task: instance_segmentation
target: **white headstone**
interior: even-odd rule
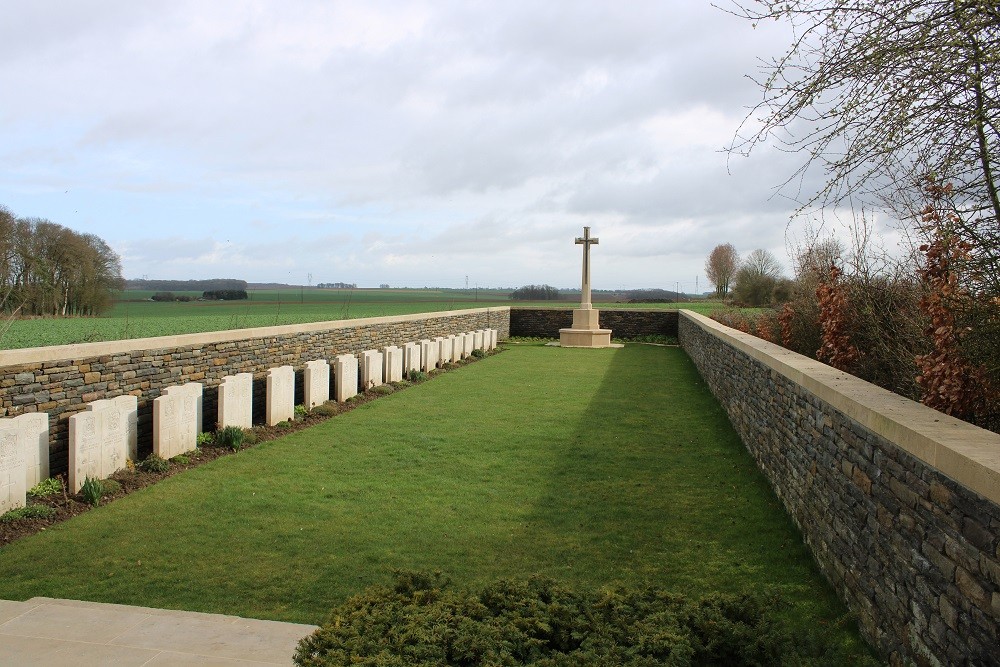
[[[492,350],[496,349],[498,342],[498,334],[497,330],[493,329],[488,329],[489,337],[489,349]]]
[[[253,375],[249,373],[240,373],[235,375],[223,377],[222,382],[219,386],[218,403],[218,422],[219,428],[234,426],[242,428],[250,428],[252,424],[252,411]]]
[[[98,400],[87,405],[85,411],[69,416],[69,487],[72,492],[78,492],[88,476],[97,480],[105,479],[115,472],[126,467],[126,462],[130,457],[135,431],[134,425],[137,411],[137,399],[133,396],[123,396],[113,400]]]
[[[450,335],[448,337],[452,344],[452,362],[459,362],[464,356],[464,339],[462,335]]]
[[[335,397],[337,402],[342,403],[358,393],[358,358],[348,353],[336,356],[334,363],[335,389]]]
[[[466,357],[470,356],[472,352],[475,348],[475,336],[473,332],[468,332],[463,335],[464,347],[464,356]]]
[[[330,365],[324,360],[314,360],[306,363],[304,373],[304,405],[309,410],[328,401],[330,397]]]
[[[397,382],[403,379],[403,350],[395,346],[387,346],[383,352],[383,360],[384,364],[383,371],[384,378],[386,382]]]
[[[49,422],[47,413],[27,413],[17,417],[0,419],[0,514],[16,508],[26,506],[26,491],[48,477],[49,469],[49,453],[48,448]]]
[[[404,354],[403,365],[404,373],[408,373],[411,371],[420,371],[421,365],[420,344],[416,342],[405,343],[403,350]]]
[[[187,383],[197,385],[197,393],[191,386],[168,387],[161,396],[153,400],[153,452],[166,460],[197,448],[198,424],[201,400],[201,385],[197,383]]]
[[[438,337],[435,338],[438,348],[438,361],[442,366],[452,361],[452,354],[453,344],[451,340],[445,337]]]
[[[474,349],[478,349],[482,350],[485,349],[485,332],[482,330],[477,330],[474,332]]]
[[[294,418],[294,405],[295,383],[294,370],[292,366],[288,365],[269,369],[267,373],[266,384],[266,424],[272,426]]]
[[[382,353],[376,350],[369,350],[361,353],[361,379],[363,390],[367,390],[384,384],[383,366],[384,362]]]
[[[203,432],[203,384],[195,382],[190,382],[182,385],[169,386],[164,389],[163,393],[169,395],[173,394],[186,393],[196,398],[196,433],[199,434]]]
[[[437,342],[425,339],[420,341],[421,349],[421,370],[427,373],[436,368],[437,362]]]

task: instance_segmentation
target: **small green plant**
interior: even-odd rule
[[[290,419],[286,421],[280,422],[276,424],[276,428],[284,430],[285,429],[287,429],[291,427],[293,423]]]
[[[46,518],[53,518],[56,514],[56,509],[45,505],[27,505],[27,506],[11,510],[0,516],[0,522],[5,523],[9,523],[23,519]]]
[[[428,379],[428,376],[425,372],[417,370],[410,370],[407,374],[407,379],[412,383],[417,383],[422,382]]]
[[[38,498],[42,498],[62,492],[63,488],[61,480],[54,478],[47,478],[28,490],[28,494]]]
[[[138,468],[144,472],[159,473],[166,472],[169,468],[169,462],[154,453],[152,453],[138,465]]]
[[[245,430],[237,426],[231,425],[218,430],[216,434],[216,441],[219,446],[226,447],[234,451],[238,451],[246,444],[247,434]]]
[[[198,434],[196,440],[196,444],[198,447],[207,446],[211,446],[213,443],[214,437],[212,433],[208,432],[203,432]]]
[[[338,414],[340,410],[339,406],[335,402],[329,401],[325,403],[317,406],[313,408],[312,413],[318,415],[328,417]]]
[[[299,404],[294,406],[294,419],[298,420],[305,417],[309,412],[305,405]]]
[[[384,384],[373,388],[373,392],[378,395],[387,395],[392,393],[395,391],[394,387],[390,384]]]
[[[104,498],[115,495],[121,491],[122,487],[119,481],[112,479],[101,480],[101,497]]]
[[[103,492],[103,488],[101,481],[87,476],[81,488],[80,492],[84,500],[93,507],[99,505]]]
[[[177,464],[186,465],[190,463],[190,456],[183,454],[171,457],[170,461]]]
[[[400,389],[412,386],[411,382],[407,380],[401,380],[393,383],[393,385],[398,389]]]
[[[486,351],[480,348],[472,350],[471,356],[475,358],[480,359],[488,355],[487,354]]]
[[[252,429],[244,429],[244,446],[249,446],[257,444],[260,440],[260,436],[257,430],[250,428]]]

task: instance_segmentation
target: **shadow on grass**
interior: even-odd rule
[[[770,591],[783,593],[810,622],[833,620],[846,612],[818,572],[798,532],[687,356],[679,349],[632,345],[614,352],[606,373],[568,441],[556,445],[548,488],[526,521],[523,539],[550,554],[549,577],[591,580],[596,585],[653,584],[683,593]],[[594,351],[553,350],[553,354],[601,354]]]

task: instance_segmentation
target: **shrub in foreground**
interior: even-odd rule
[[[554,667],[585,665],[611,665],[631,667],[659,665],[683,665],[876,664],[866,655],[848,654],[829,629],[808,633],[790,628],[781,613],[789,606],[779,598],[760,595],[711,595],[690,599],[655,588],[579,591],[546,579],[500,580],[477,591],[454,589],[438,575],[401,573],[392,587],[374,587],[334,609],[327,623],[299,643],[294,659],[302,667],[343,665],[396,666],[487,665]]]

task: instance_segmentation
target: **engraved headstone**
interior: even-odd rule
[[[403,350],[404,354],[403,365],[405,374],[411,371],[420,371],[421,365],[420,344],[416,342],[405,343]]]
[[[463,335],[464,347],[464,353],[463,351],[464,358],[470,356],[472,352],[475,348],[475,334],[472,332],[468,332]]]
[[[196,433],[199,434],[203,432],[203,384],[195,382],[191,382],[181,385],[169,386],[164,389],[163,393],[168,395],[186,393],[194,397],[195,401],[196,423]]]
[[[437,362],[437,342],[426,339],[420,340],[421,350],[421,370],[427,373],[436,368]]]
[[[222,382],[219,386],[218,403],[218,422],[219,428],[234,426],[242,428],[248,428],[252,427],[253,391],[253,375],[249,373],[240,373],[235,375],[223,377]]]
[[[459,361],[465,357],[464,348],[464,334],[458,334],[449,336],[452,342],[452,360],[456,362]]]
[[[272,426],[294,418],[294,401],[295,385],[294,370],[292,366],[288,365],[269,369],[267,373],[266,384],[266,424]]]
[[[438,360],[441,366],[451,362],[452,358],[453,343],[448,337],[437,337],[435,340],[438,346]]]
[[[48,477],[49,454],[48,449],[49,423],[47,413],[28,413],[17,417],[0,419],[0,514],[15,508],[26,506],[26,491]]]
[[[201,400],[201,385],[197,383],[187,383],[195,386],[168,387],[161,396],[153,400],[153,452],[165,460],[197,448],[198,424]]]
[[[330,365],[324,360],[314,360],[306,363],[304,371],[304,404],[307,409],[311,409],[328,401],[330,397],[329,391],[330,385]]]
[[[474,336],[474,349],[478,349],[481,350],[485,349],[485,336],[483,330],[477,330],[473,332]]]
[[[359,366],[357,357],[350,354],[343,354],[336,356],[334,363],[335,397],[337,402],[341,403],[358,394],[358,376]]]
[[[361,379],[363,390],[367,390],[379,386],[383,384],[383,354],[376,350],[368,350],[361,353]]]
[[[69,486],[72,492],[78,492],[87,477],[99,480],[125,468],[127,459],[135,458],[137,409],[137,400],[135,396],[122,396],[117,398],[94,401],[87,405],[85,411],[69,416]]]
[[[397,382],[403,380],[403,350],[395,346],[387,346],[383,352],[383,360],[384,364],[383,371],[384,378],[386,382]]]

